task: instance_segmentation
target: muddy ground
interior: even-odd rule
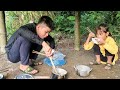
[[[67,70],[68,74],[67,75],[67,79],[120,79],[120,57],[119,59],[113,67],[112,70],[105,70],[104,67],[105,65],[90,66],[92,69],[92,71],[91,71],[89,76],[85,77],[81,77],[77,75],[76,74],[76,73],[73,67],[74,67],[74,65],[78,64],[89,65],[89,62],[95,59],[93,52],[93,50],[87,51],[84,50],[81,44],[80,49],[80,51],[75,51],[73,48],[73,40],[65,39],[63,40],[61,40],[58,44],[57,42],[57,46],[56,50],[60,51],[64,54],[66,55],[65,60],[68,62],[64,65],[59,67],[64,69]],[[18,75],[22,73],[24,73],[19,70],[19,63],[21,62],[16,63],[12,63],[7,60],[6,55],[7,54],[2,55],[1,53],[0,55],[0,73],[4,74],[6,79],[14,79],[16,75]],[[37,66],[33,67],[39,70],[39,73],[33,76],[51,76],[52,67],[49,66],[45,64]],[[46,57],[39,55],[38,59],[36,60],[40,61],[38,60],[42,60]],[[7,70],[9,71],[1,71],[2,69],[6,68],[9,67]]]

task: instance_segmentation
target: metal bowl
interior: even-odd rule
[[[90,66],[82,65],[78,65],[80,64],[74,66],[74,67],[77,75],[82,76],[88,76],[92,69],[93,68],[88,67]]]
[[[20,74],[16,76],[15,75],[15,79],[34,79],[32,75],[28,74]]]
[[[0,79],[3,79],[4,77],[4,75],[2,74],[0,74]]]

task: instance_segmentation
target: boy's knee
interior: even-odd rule
[[[23,42],[29,42],[27,39],[21,36],[19,36],[19,40]]]
[[[18,58],[14,57],[9,54],[8,53],[8,57],[7,55],[9,61],[13,63],[16,63],[20,61]]]
[[[19,38],[19,42],[20,41],[24,44],[29,46],[30,45],[31,45],[30,41],[25,38],[20,36]]]
[[[13,63],[18,63],[20,61],[14,60],[8,60]]]

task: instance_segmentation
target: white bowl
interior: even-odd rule
[[[92,40],[95,44],[99,44],[98,41],[100,40],[97,38],[92,38]]]

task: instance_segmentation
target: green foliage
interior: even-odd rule
[[[67,17],[68,20],[73,21],[75,20],[75,16],[71,16]]]
[[[65,14],[63,15],[60,14],[56,16],[54,20],[56,27],[56,31],[60,32],[58,31],[60,31],[64,33],[71,34],[75,33],[74,32],[75,16],[70,16]]]
[[[35,22],[38,22],[38,19],[43,15],[49,15],[53,20],[54,16],[54,14],[51,10],[51,12],[47,11],[5,11],[6,26],[7,32],[7,34],[8,38],[7,36],[8,40],[14,32],[21,26],[30,22],[31,20]]]
[[[112,35],[112,36],[115,40],[117,43],[119,47],[120,45],[120,27],[118,25],[117,27],[115,26],[109,25],[110,30],[109,28],[109,30]]]
[[[55,24],[55,31],[50,34],[53,34],[51,35],[56,37],[57,33],[61,33],[65,35],[72,36],[74,36],[74,32],[75,28],[74,29],[75,21],[75,11],[7,11],[5,12],[6,18],[5,16],[6,22],[6,26],[8,38],[22,25],[29,23],[30,20],[33,20],[34,22],[38,22],[38,19],[43,15],[48,15],[54,20]],[[104,22],[108,24],[109,25],[111,34],[112,34],[116,41],[119,46],[120,44],[120,26],[120,11],[80,11],[80,35],[82,40],[82,36],[87,36],[89,32],[86,29],[86,27],[88,27],[94,32],[95,27],[99,25],[99,24]]]
[[[92,31],[94,32],[95,31],[95,27],[99,25],[101,23],[107,23],[109,27],[110,32],[115,40],[120,47],[120,38],[119,40],[120,36],[120,26],[119,28],[120,22],[120,12],[118,11],[84,11],[82,12],[81,13],[80,28],[81,36],[89,35],[87,34],[89,33],[86,29],[86,27],[89,27],[91,30]]]
[[[90,27],[88,28],[92,29],[90,30],[94,32],[94,27],[95,29],[96,25],[101,24],[99,23],[104,22],[104,15],[103,17],[102,13],[98,12],[100,13],[93,11],[85,11],[87,12],[81,15],[80,25],[80,29],[81,35],[83,35],[89,32],[87,31],[86,27]]]

